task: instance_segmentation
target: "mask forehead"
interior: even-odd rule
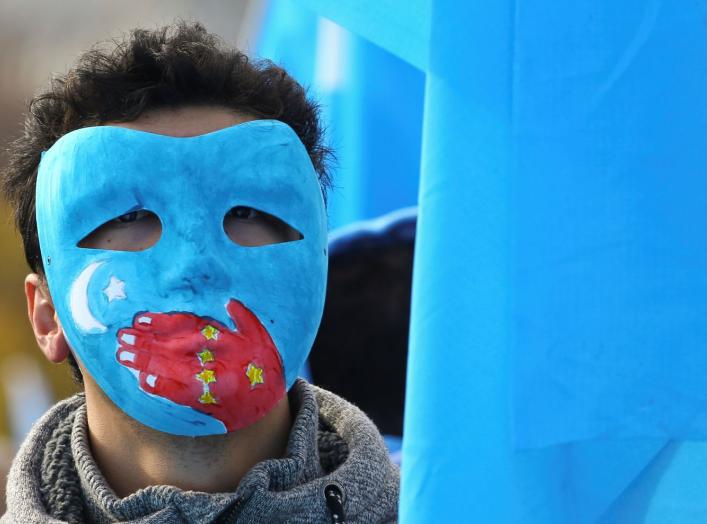
[[[57,215],[73,215],[72,240],[76,243],[97,227],[109,220],[134,209],[145,208],[157,213],[164,222],[174,214],[194,214],[194,221],[207,220],[207,215],[222,220],[223,214],[236,205],[248,205],[277,216],[306,235],[317,234],[313,221],[308,219],[323,207],[321,191],[316,175],[306,150],[292,129],[278,121],[257,120],[196,137],[182,138],[160,135],[118,127],[105,126],[81,129],[65,136],[42,157],[38,185],[38,199],[48,200]]]

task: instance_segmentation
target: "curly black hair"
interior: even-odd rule
[[[8,146],[8,167],[0,174],[0,186],[14,213],[15,222],[23,241],[26,260],[33,271],[43,276],[43,267],[35,218],[35,185],[41,153],[49,148],[63,135],[79,128],[113,122],[128,122],[151,110],[199,105],[220,106],[257,118],[281,120],[292,128],[306,147],[319,178],[324,195],[331,186],[329,170],[334,155],[323,141],[323,128],[319,120],[319,107],[306,93],[302,86],[283,69],[266,60],[253,62],[244,54],[225,45],[219,37],[210,33],[200,23],[180,21],[154,30],[134,29],[121,40],[113,40],[84,52],[66,74],[53,78],[48,87],[30,101],[22,135]]]
[[[217,36],[208,32],[200,23],[180,21],[154,30],[134,29],[124,36],[94,47],[80,55],[75,65],[65,74],[53,78],[47,88],[30,100],[22,135],[8,146],[8,166],[0,174],[0,187],[14,214],[15,224],[21,235],[26,259],[33,272],[44,275],[35,215],[35,189],[40,155],[66,133],[80,128],[114,122],[130,122],[148,111],[189,106],[218,106],[258,118],[279,120],[289,125],[296,133],[306,148],[316,171],[325,197],[331,186],[329,168],[333,160],[333,153],[324,143],[318,104],[308,96],[303,87],[284,70],[267,60],[252,61],[243,53],[230,48]],[[69,361],[74,379],[82,384],[82,378],[74,357],[70,354]]]

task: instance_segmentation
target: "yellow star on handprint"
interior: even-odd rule
[[[205,369],[196,375],[196,378],[204,384],[208,384],[216,381],[215,371],[211,370]]]
[[[210,391],[207,390],[200,396],[199,401],[203,404],[218,404],[217,400],[213,396]]]
[[[218,329],[210,325],[208,325],[202,329],[201,332],[203,336],[204,336],[206,340],[216,340],[218,339],[219,331]]]
[[[256,366],[252,363],[249,363],[245,373],[249,379],[252,387],[258,384],[264,384],[263,373],[263,369]]]
[[[204,348],[201,352],[197,353],[197,355],[202,365],[208,362],[213,362],[215,359],[213,354],[208,348]]]

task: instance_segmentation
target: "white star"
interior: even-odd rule
[[[103,291],[103,292],[111,303],[114,300],[122,300],[127,298],[124,288],[125,287],[125,283],[113,276],[112,276],[109,284]]]

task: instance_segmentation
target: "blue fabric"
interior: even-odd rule
[[[511,177],[509,103],[511,99],[509,68],[512,11],[509,2],[447,2],[433,4],[429,70],[427,76],[421,179],[415,260],[403,449],[400,522],[524,522],[516,512],[508,407],[510,402],[508,306],[509,195]],[[545,510],[545,500],[553,500],[556,486],[545,483],[543,474],[528,495],[539,501],[531,506]]]
[[[306,150],[291,128],[278,121],[254,121],[196,137],[177,138],[110,126],[86,128],[66,134],[42,157],[37,184],[37,220],[44,265],[52,297],[71,347],[106,394],[130,416],[151,427],[169,433],[194,436],[224,432],[220,422],[193,409],[150,394],[140,389],[132,371],[120,365],[116,358],[117,330],[129,327],[138,312],[192,312],[234,326],[224,304],[236,298],[252,311],[271,336],[283,362],[287,389],[293,382],[312,345],[322,313],[326,279],[327,250],[326,219],[320,185]],[[153,211],[162,221],[162,237],[151,249],[135,252],[81,248],[76,245],[101,224],[138,208]],[[223,224],[225,213],[238,204],[264,211],[286,222],[303,234],[303,240],[253,247],[239,246],[227,237]],[[113,277],[123,282],[123,296],[112,300],[105,292]]]
[[[344,29],[319,17],[307,7],[322,9],[324,5],[305,4],[297,0],[278,0],[270,3],[257,47],[258,55],[281,64],[309,89],[309,94],[321,103],[327,142],[335,149],[334,190],[329,194],[328,211],[331,227],[336,228],[361,220],[373,218],[402,207],[413,206],[417,203],[424,91],[424,73],[389,52],[357,35],[348,24]],[[334,12],[340,4],[329,2],[328,10],[317,13],[325,16]],[[345,12],[359,12],[350,5]],[[382,4],[380,9],[390,9]]]
[[[620,523],[625,524],[697,524],[707,522],[707,506],[704,495],[707,489],[707,442],[686,442],[672,441],[663,447],[658,455],[643,470],[620,497],[598,521],[602,524]]]
[[[339,0],[335,2],[324,0],[297,0],[299,4],[306,6],[320,15],[346,27],[350,31],[371,42],[422,71],[426,71],[428,60],[429,23],[432,0],[408,0],[401,2],[394,0]]]
[[[707,399],[704,384],[707,354],[702,347],[707,336],[707,245],[697,233],[704,220],[707,189],[704,167],[707,121],[707,69],[703,65],[707,52],[704,23],[707,5],[633,1],[582,5],[518,4],[514,34],[514,81],[512,113],[514,156],[511,223],[513,240],[511,275],[513,348],[516,359],[515,440],[519,446],[530,447],[597,437],[707,438]]]
[[[311,86],[315,73],[317,50],[317,16],[308,9],[304,9],[292,0],[275,0],[269,1],[265,11],[262,28],[257,37],[256,50],[259,57],[271,60],[286,69],[288,73],[305,86]]]
[[[703,174],[707,116],[704,22],[707,5],[633,1],[560,4],[553,2],[436,2],[433,7],[427,87],[403,461],[401,522],[539,522],[637,522],[636,513],[660,522],[677,503],[685,522],[699,522],[707,504],[703,496],[674,497],[681,482],[691,482],[690,455],[700,465],[704,450],[688,447],[680,464],[666,454],[667,438],[707,438],[704,385],[707,296],[707,244],[700,239],[707,187]],[[647,497],[648,511],[631,513]]]
[[[428,55],[426,70],[425,119],[404,450],[401,522],[704,522],[707,511],[699,477],[707,454],[703,444],[668,439],[705,438],[707,427],[701,383],[707,357],[701,346],[704,337],[706,248],[699,235],[707,183],[703,175],[707,117],[704,22],[707,7],[702,3],[678,4],[656,0],[559,4],[545,1],[459,2],[436,0],[432,5]],[[350,30],[380,43],[396,34],[399,42],[384,46],[393,53],[407,45],[396,24],[365,4],[300,1]]]

